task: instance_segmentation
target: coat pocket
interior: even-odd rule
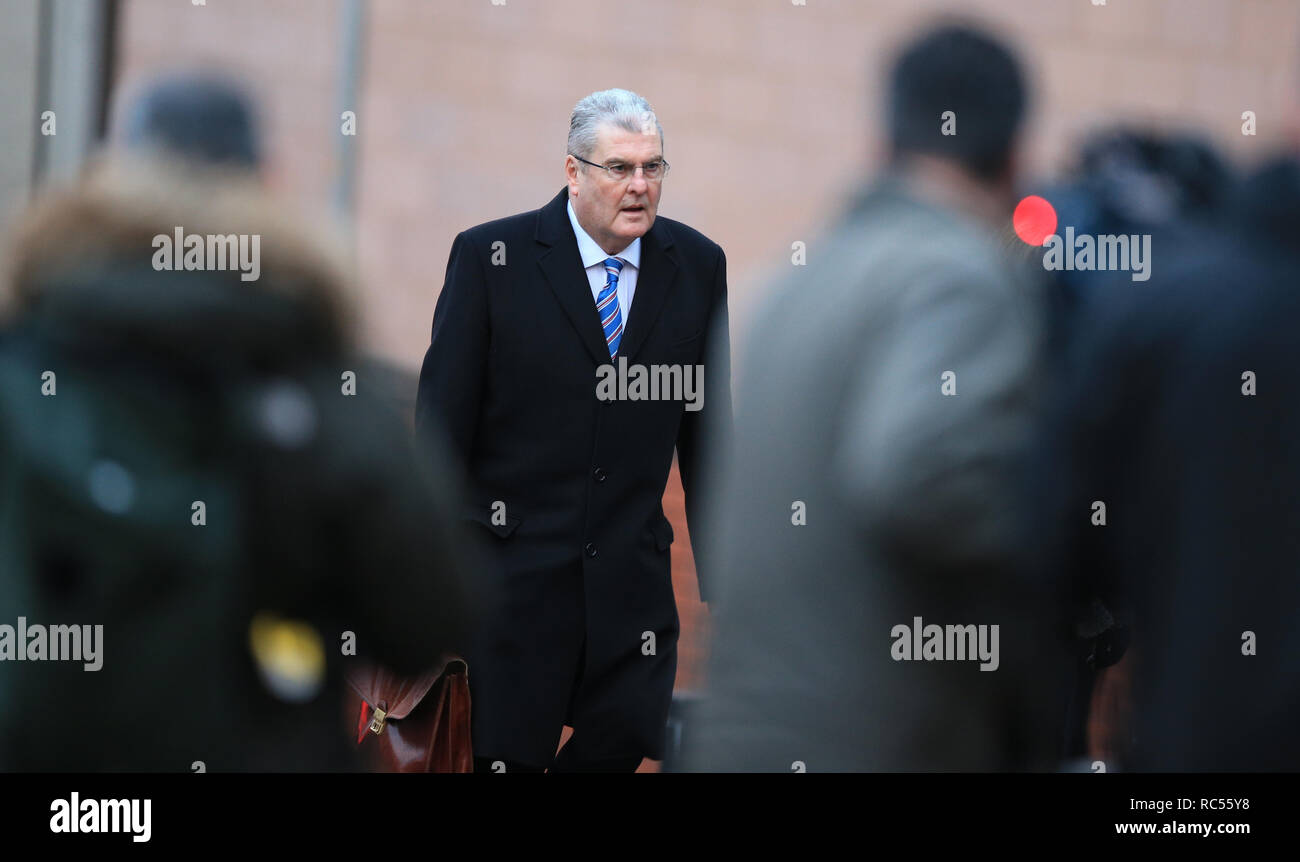
[[[508,507],[503,511],[484,505],[467,505],[464,510],[465,519],[480,524],[500,538],[504,539],[510,536],[522,521],[522,517],[513,513]]]
[[[650,529],[655,541],[656,550],[661,552],[667,550],[674,540],[674,535],[672,526],[669,520],[665,517],[659,515],[651,524]]]

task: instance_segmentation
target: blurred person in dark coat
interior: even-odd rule
[[[1232,214],[1227,201],[1238,183],[1233,171],[1209,140],[1194,132],[1168,132],[1119,125],[1088,135],[1067,178],[1042,190],[1060,218],[1055,233],[1097,236],[1150,236],[1150,247],[1168,253],[1218,245]],[[1130,663],[1125,658],[1132,622],[1128,607],[1109,607],[1096,592],[1073,596],[1076,669],[1076,682],[1067,710],[1063,757],[1087,768],[1097,759],[1117,763],[1115,753],[1127,746]],[[1054,378],[1048,392],[1063,392],[1072,339],[1087,331],[1079,322],[1090,302],[1125,302],[1135,289],[1130,272],[1088,268],[1053,271],[1050,275],[1049,358]],[[1059,491],[1059,464],[1050,450],[1041,453],[1045,459],[1033,473],[1038,487],[1031,500]],[[1045,577],[1059,576],[1059,561],[1052,554],[1041,563]],[[1040,538],[1054,531],[1044,528],[1032,531]],[[1036,507],[1035,518],[1045,510]]]
[[[330,242],[266,199],[245,170],[228,173],[190,161],[167,164],[125,160],[101,166],[75,188],[42,198],[19,224],[11,243],[5,287],[5,327],[0,372],[0,767],[19,770],[132,771],[247,770],[343,770],[357,767],[343,720],[342,675],[349,662],[373,658],[408,674],[424,670],[461,641],[467,607],[449,503],[455,481],[432,442],[417,456],[408,426],[368,380],[347,380],[356,365],[346,293],[347,270],[330,251]],[[53,660],[54,629],[38,650],[32,630],[81,625],[79,645],[66,630],[60,650],[80,652],[85,661]]]
[[[489,593],[470,659],[476,768],[487,770],[499,759],[507,770],[633,772],[644,758],[662,759],[676,666],[679,621],[669,568],[673,530],[660,505],[676,451],[695,548],[704,534],[696,526],[704,483],[705,441],[730,424],[726,263],[723,249],[695,229],[657,214],[666,173],[662,129],[648,102],[627,90],[606,90],[583,98],[572,112],[565,168],[568,184],[543,208],[473,227],[456,236],[434,315],[431,342],[421,373],[417,415],[419,429],[446,428],[470,476],[465,513],[484,546],[488,564],[479,581]],[[631,374],[676,369],[681,386],[652,399],[634,397]],[[701,597],[707,598],[707,562],[698,561]],[[613,371],[629,384],[601,394]],[[575,730],[558,755],[556,749],[566,723]]]
[[[734,771],[994,770],[1051,766],[1056,731],[1051,718],[1060,701],[1049,674],[1035,675],[1034,661],[1051,653],[1047,607],[1025,577],[1020,531],[1021,456],[1037,405],[1042,333],[1041,299],[1008,251],[1015,153],[1027,92],[1017,62],[997,41],[969,27],[946,24],[908,44],[891,71],[888,117],[893,165],[827,239],[809,245],[807,266],[778,287],[761,315],[738,378],[735,450],[724,493],[712,510],[721,525],[720,570],[707,698],[684,738],[689,769]],[[943,134],[946,111],[955,112],[955,135]]]
[[[1291,158],[1269,165],[1241,185],[1216,237],[1166,245],[1152,254],[1152,280],[1139,291],[1124,281],[1099,286],[1082,314],[1069,363],[1070,377],[1059,393],[1047,442],[1053,472],[1038,505],[1049,565],[1083,597],[1094,595],[1132,622],[1132,727],[1117,746],[1111,769],[1170,771],[1255,771],[1300,769],[1300,747],[1295,729],[1300,719],[1300,580],[1300,497],[1295,490],[1300,471],[1300,342],[1294,333],[1300,322],[1300,248],[1300,164]],[[1098,503],[1105,505],[1105,524],[1094,523]]]

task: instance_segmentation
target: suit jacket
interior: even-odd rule
[[[642,241],[642,263],[619,354],[631,364],[704,365],[703,410],[686,411],[682,400],[597,400],[598,367],[611,361],[568,215],[566,188],[543,208],[464,230],[454,241],[420,379],[416,411],[418,432],[441,423],[466,467],[469,493],[465,508],[487,561],[480,580],[482,618],[469,653],[476,754],[542,766],[550,762],[565,722],[584,733],[591,754],[662,756],[663,733],[675,675],[678,620],[670,575],[669,550],[674,533],[660,506],[676,447],[694,543],[698,546],[702,453],[706,437],[726,433],[731,414],[725,256],[719,246],[684,224],[658,216]],[[701,597],[707,596],[701,563]]]

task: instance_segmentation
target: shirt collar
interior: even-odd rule
[[[573,228],[584,269],[599,264],[603,266],[604,261],[610,256],[594,241],[580,225],[570,199],[567,204],[568,217]],[[641,237],[637,237],[625,249],[614,256],[623,260],[627,264],[639,269],[641,245]]]

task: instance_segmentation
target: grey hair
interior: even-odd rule
[[[567,152],[589,160],[597,144],[599,129],[605,125],[612,125],[634,133],[648,131],[652,125],[658,133],[662,150],[663,142],[663,130],[650,104],[641,96],[633,92],[621,89],[610,89],[592,93],[578,102],[572,111],[567,146]]]

